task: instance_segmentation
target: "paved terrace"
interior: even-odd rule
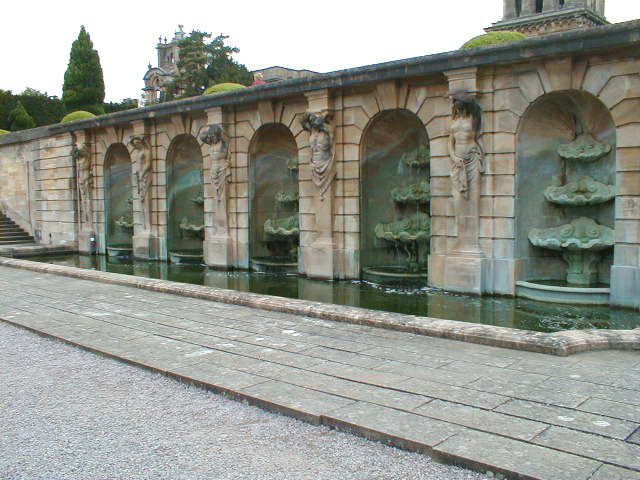
[[[488,470],[516,479],[565,480],[640,480],[640,353],[636,351],[599,351],[561,357],[494,347],[222,303],[41,272],[0,266],[0,319],[133,364],[139,365],[274,411],[433,456],[437,460],[463,465],[483,472]]]

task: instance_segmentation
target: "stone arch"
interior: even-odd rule
[[[200,144],[196,138],[188,133],[183,133],[173,138],[167,152],[166,163],[166,174],[167,248],[170,260],[175,263],[192,262],[202,262],[203,257],[204,223],[203,165],[203,157]]]
[[[593,219],[599,224],[611,228],[615,228],[615,214],[614,201],[591,205],[563,205],[548,200],[545,196],[548,187],[565,185],[576,182],[581,178],[590,177],[606,185],[616,186],[616,128],[611,113],[604,103],[591,93],[583,90],[562,90],[542,95],[532,102],[521,117],[516,134],[516,204],[515,208],[516,226],[516,258],[524,260],[520,280],[562,280],[566,277],[567,265],[558,252],[533,246],[529,240],[529,234],[533,228],[544,229],[562,226],[582,217]],[[570,144],[582,135],[590,135],[599,143],[609,145],[612,150],[602,158],[592,162],[563,160],[557,152],[559,146]],[[605,255],[599,266],[599,281],[608,284],[613,258],[613,249]]]
[[[405,108],[395,108],[381,111],[370,119],[363,132],[360,142],[360,266],[362,277],[375,282],[383,282],[388,275],[396,281],[401,277],[426,283],[426,270],[428,261],[430,229],[429,205],[430,195],[430,168],[429,138],[423,121],[417,114]],[[422,232],[415,240],[413,230]]]
[[[297,272],[299,236],[299,208],[298,155],[300,144],[290,129],[283,123],[263,123],[255,132],[250,142],[248,151],[249,161],[248,189],[249,193],[249,255],[251,268],[258,270],[269,270],[273,269]]]
[[[126,255],[131,253],[132,249],[133,223],[134,225],[133,211],[132,166],[129,151],[123,143],[114,143],[109,146],[105,154],[103,167],[104,183],[104,227],[107,253],[111,256]]]

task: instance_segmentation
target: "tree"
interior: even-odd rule
[[[16,101],[15,97],[10,90],[4,90],[0,89],[0,129],[9,130],[9,125],[8,116],[10,112],[14,109],[16,105]]]
[[[138,108],[138,100],[129,98],[123,99],[120,103],[110,102],[104,104],[105,113],[107,114],[125,110]]]
[[[33,119],[26,110],[20,101],[18,101],[16,107],[9,113],[8,118],[9,130],[14,131],[22,130],[32,128],[36,126],[36,125]]]
[[[85,110],[97,114],[104,113],[103,105],[105,94],[105,88],[102,70],[98,53],[94,48],[89,35],[82,25],[78,38],[73,43],[71,47],[68,67],[64,76],[64,81],[62,99],[66,111]]]
[[[216,37],[209,43],[205,43],[205,39],[212,38],[210,33],[195,30],[179,42],[179,49],[178,74],[168,87],[168,99],[201,95],[208,86],[218,83],[227,82],[239,83],[249,85],[252,81],[252,76],[245,66],[236,62],[230,55],[240,52],[238,48],[226,46],[225,41],[228,37],[221,34]]]
[[[65,113],[62,101],[57,96],[49,96],[46,92],[42,93],[32,88],[26,88],[21,94],[16,97],[23,105],[32,118],[37,126],[47,125],[59,122]]]

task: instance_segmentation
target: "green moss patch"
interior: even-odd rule
[[[1,135],[5,134],[10,133],[10,132],[6,130],[0,129],[0,135]]]
[[[61,121],[61,123],[71,122],[74,121],[88,118],[95,117],[96,116],[92,113],[86,111],[78,110],[80,111],[75,111],[70,113],[63,117]]]
[[[247,87],[241,84],[233,83],[220,83],[211,86],[205,90],[204,95],[214,94],[229,91],[245,88]]]
[[[467,49],[502,43],[514,42],[528,38],[525,34],[513,31],[494,31],[473,38],[464,44],[460,49]]]

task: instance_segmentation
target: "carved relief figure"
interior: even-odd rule
[[[479,223],[480,183],[481,175],[484,171],[484,160],[485,154],[480,140],[482,114],[481,109],[472,96],[465,94],[457,94],[453,96],[452,120],[449,141],[449,151],[452,187],[457,230],[457,239],[455,251],[476,255],[481,253],[479,242]]]
[[[151,197],[152,175],[152,157],[150,144],[146,136],[142,135],[136,135],[129,138],[129,144],[133,149],[132,155],[134,160],[134,164],[136,183],[141,206],[142,222],[144,231],[151,231]]]
[[[470,193],[479,189],[480,174],[484,172],[484,150],[481,144],[481,110],[474,98],[468,95],[457,94],[453,98],[453,115],[449,140],[449,151],[451,171],[451,178],[454,191],[454,196],[461,195],[466,199],[470,199]]]
[[[78,179],[78,185],[79,201],[81,209],[80,215],[82,223],[90,226],[92,217],[91,192],[93,180],[90,148],[84,143],[80,145],[74,144],[72,151],[72,156],[76,164]]]
[[[210,146],[209,157],[209,162],[210,180],[216,191],[216,196],[218,203],[226,199],[226,184],[231,181],[231,175],[229,161],[229,139],[222,127],[218,124],[212,124],[200,135],[200,140],[204,143]]]
[[[304,130],[310,132],[310,136],[309,140],[311,152],[312,179],[314,183],[320,191],[321,198],[325,195],[336,175],[335,166],[334,141],[334,136],[333,129],[330,123],[332,119],[332,114],[312,113],[307,113],[301,118],[301,123]]]

